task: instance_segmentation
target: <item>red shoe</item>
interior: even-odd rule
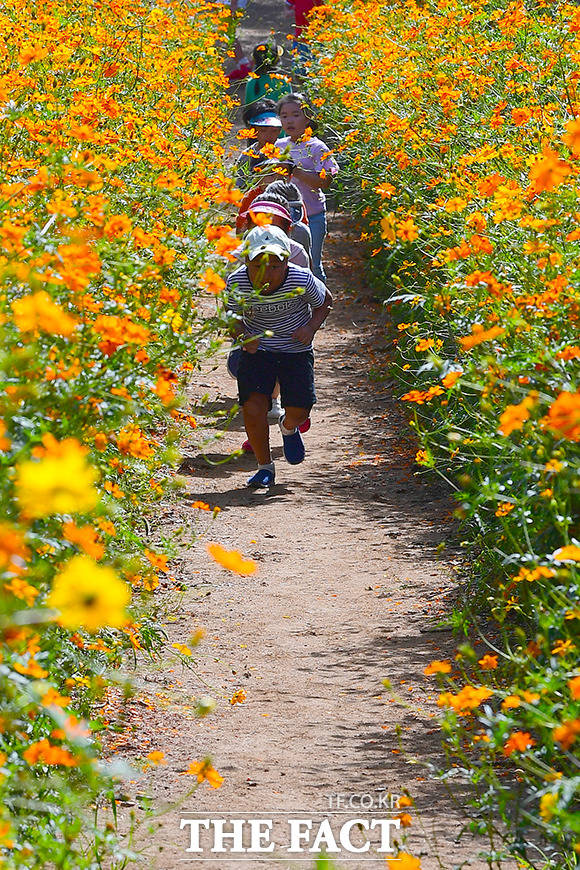
[[[253,449],[249,440],[245,440],[241,447],[242,452],[246,454],[253,454]]]
[[[311,427],[311,419],[307,418],[303,423],[298,426],[298,428],[301,433],[306,433]]]

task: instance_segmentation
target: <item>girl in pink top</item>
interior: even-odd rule
[[[326,278],[322,264],[322,253],[326,231],[326,200],[325,193],[339,169],[338,165],[327,145],[312,134],[318,127],[304,95],[296,92],[284,96],[279,102],[277,109],[283,128],[288,135],[277,140],[276,145],[282,153],[287,152],[289,156],[285,164],[290,175],[290,180],[296,184],[302,193],[312,236],[312,248],[311,253],[313,265],[312,271],[323,282]]]

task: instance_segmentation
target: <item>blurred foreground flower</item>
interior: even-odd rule
[[[255,561],[251,559],[246,559],[236,550],[229,551],[218,544],[212,543],[207,545],[207,551],[212,558],[226,569],[246,577],[255,573],[257,569],[257,565]]]
[[[99,565],[87,556],[79,555],[72,558],[65,567],[55,578],[53,586],[47,600],[48,606],[59,611],[58,623],[67,628],[83,628],[90,632],[94,632],[106,626],[113,627],[121,627],[127,620],[125,609],[131,599],[129,587],[120,579],[112,568]]]

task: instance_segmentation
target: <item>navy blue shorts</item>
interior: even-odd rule
[[[252,393],[259,393],[271,397],[277,380],[280,384],[282,406],[303,408],[309,410],[316,402],[314,383],[314,356],[312,351],[288,353],[259,350],[254,354],[242,351],[237,376],[240,405],[245,403]]]

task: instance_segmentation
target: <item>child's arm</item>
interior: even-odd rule
[[[230,327],[230,333],[235,340],[243,339],[242,350],[252,354],[256,353],[259,347],[260,336],[256,336],[252,337],[247,334],[242,320],[236,320]]]
[[[332,307],[333,298],[330,292],[326,288],[325,298],[321,305],[314,309],[310,321],[297,329],[292,336],[294,339],[307,346],[311,343],[315,334],[324,322]]]
[[[313,190],[319,189],[326,191],[330,186],[332,182],[332,175],[326,173],[323,175],[313,170],[307,170],[297,166],[293,166],[290,179],[295,178],[304,183]]]

